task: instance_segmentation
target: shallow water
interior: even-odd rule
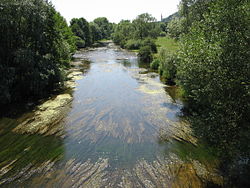
[[[205,167],[197,161],[193,163],[188,162],[183,159],[194,157],[193,161],[206,156],[206,149],[200,150],[193,145],[194,141],[185,123],[179,117],[182,105],[181,101],[170,96],[165,90],[167,86],[161,83],[158,75],[140,67],[136,55],[118,48],[111,43],[109,46],[88,51],[79,52],[75,55],[76,61],[91,61],[90,66],[84,70],[83,78],[77,81],[77,85],[73,93],[73,101],[69,104],[70,108],[64,117],[56,125],[62,127],[63,131],[62,135],[43,135],[36,133],[30,134],[13,131],[16,126],[34,115],[34,112],[27,113],[16,119],[4,118],[0,120],[0,186],[9,187],[23,186],[28,187],[165,187],[202,187],[204,182],[197,171]],[[169,89],[173,95],[173,89]],[[164,132],[164,139],[161,138]]]

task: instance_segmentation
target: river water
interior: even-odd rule
[[[86,63],[77,82],[76,88],[70,92],[73,98],[67,105],[67,110],[61,114],[58,121],[53,121],[53,127],[59,127],[61,134],[43,134],[41,130],[37,132],[17,131],[24,129],[22,123],[31,124],[35,117],[40,115],[34,110],[13,118],[1,118],[0,123],[0,187],[115,187],[203,187],[207,181],[219,182],[218,175],[213,172],[208,172],[214,161],[205,148],[195,146],[196,139],[192,137],[188,124],[180,117],[182,105],[181,101],[173,97],[176,88],[170,88],[161,82],[157,73],[150,72],[145,65],[139,65],[136,54],[122,50],[110,43],[108,46],[87,51],[80,51],[75,54],[76,61]],[[48,116],[44,120],[40,118],[41,121],[52,121],[53,117]],[[52,128],[48,127],[45,132],[51,132]],[[47,108],[39,111],[46,112]],[[209,157],[210,163],[206,162]],[[17,128],[21,123],[21,128]]]

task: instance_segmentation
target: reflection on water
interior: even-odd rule
[[[182,154],[178,148],[182,148],[179,142],[185,140],[194,144],[193,139],[184,123],[179,120],[178,115],[182,106],[180,102],[176,102],[165,91],[165,85],[161,83],[158,74],[148,72],[146,65],[139,67],[135,54],[120,50],[111,44],[108,46],[89,51],[78,52],[75,56],[76,60],[82,62],[84,66],[80,65],[84,73],[84,78],[77,81],[77,87],[73,94],[73,100],[71,104],[71,110],[58,126],[62,126],[65,134],[61,137],[53,136],[44,136],[36,134],[19,134],[11,131],[17,124],[22,123],[14,120],[1,120],[0,135],[0,185],[47,187],[99,187],[103,186],[112,187],[188,187],[199,187],[203,185],[201,179],[197,177],[197,170],[192,164],[184,162],[173,153]],[[159,141],[159,133],[163,130],[167,137],[178,140],[169,142]],[[191,178],[193,180],[186,184]]]

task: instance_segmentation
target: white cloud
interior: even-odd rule
[[[118,23],[122,19],[127,19],[132,20],[138,15],[142,13],[146,13],[146,12],[151,14],[159,20],[160,20],[161,13],[164,17],[166,17],[173,13],[177,11],[177,7],[180,1],[181,0],[149,0],[151,1],[143,0],[86,0],[50,0],[58,11],[66,18],[68,22],[73,18],[76,17],[76,18],[83,17],[89,21],[93,21],[96,17],[108,17],[109,21]]]

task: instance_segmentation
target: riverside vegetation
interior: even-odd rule
[[[69,27],[66,21],[54,8],[52,4],[42,0],[3,0],[0,4],[0,35],[0,84],[0,106],[7,105],[19,102],[36,100],[48,96],[51,92],[62,88],[66,79],[66,71],[70,66],[70,61],[77,48],[87,47],[92,45],[97,41],[105,38],[109,38],[112,30],[112,24],[105,18],[98,18],[89,24],[84,18],[73,18]]]
[[[250,183],[248,179],[250,170],[249,160],[250,156],[250,79],[250,5],[248,0],[181,0],[178,13],[168,19],[168,23],[158,22],[151,15],[146,13],[140,15],[132,21],[124,20],[117,24],[111,23],[104,17],[98,18],[89,23],[83,18],[73,18],[68,26],[65,20],[54,8],[52,4],[42,0],[1,0],[0,5],[0,99],[1,112],[7,106],[21,102],[34,101],[45,97],[58,90],[62,89],[67,78],[67,74],[72,56],[78,49],[101,45],[100,40],[105,39],[111,39],[123,48],[137,52],[141,62],[149,66],[160,74],[164,82],[169,85],[177,85],[185,102],[183,109],[184,116],[190,123],[199,143],[205,143],[214,148],[215,154],[220,160],[220,168],[225,180],[224,187],[247,187]]]

